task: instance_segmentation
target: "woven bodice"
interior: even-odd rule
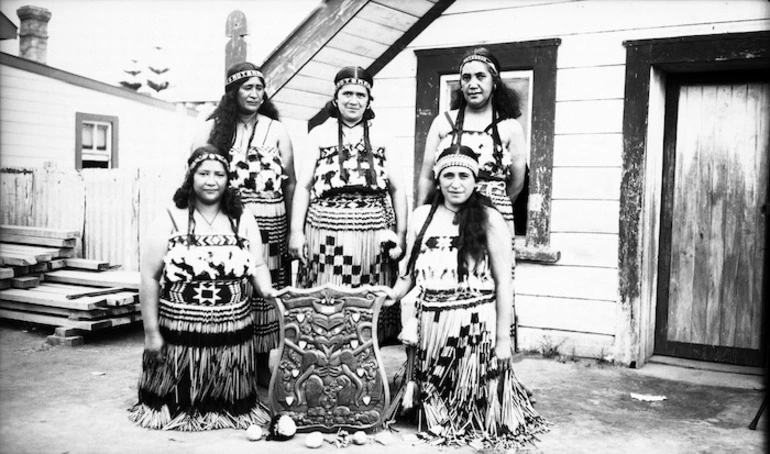
[[[172,236],[169,240],[168,250],[164,258],[164,272],[163,276],[165,282],[187,282],[201,280],[239,279],[250,277],[254,272],[254,265],[253,258],[248,249],[248,240],[241,238],[243,249],[238,244],[235,235],[224,235],[220,234],[206,235],[193,235],[193,243],[188,245],[188,235],[179,233]]]
[[[385,167],[386,163],[384,147],[373,147],[372,153],[375,172],[375,177],[372,182],[368,178],[369,163],[363,139],[354,145],[344,145],[341,153],[337,145],[321,148],[314,172],[312,190],[313,198],[321,198],[325,195],[332,192],[381,192],[387,190],[388,182]],[[340,174],[340,160],[342,160],[342,167],[347,170],[348,175],[347,182]]]
[[[475,151],[479,162],[479,181],[498,180],[504,181],[508,179],[510,175],[510,167],[512,163],[512,156],[509,150],[500,143],[495,143],[491,125],[482,131],[468,130],[455,131],[454,128],[451,133],[446,135],[440,142],[436,152],[436,156],[457,141],[457,135],[461,134],[461,143]]]
[[[425,290],[465,292],[469,291],[485,291],[494,290],[494,283],[487,261],[469,266],[469,277],[464,281],[459,283],[457,266],[458,240],[457,236],[440,235],[442,236],[426,236],[423,240],[418,258],[415,263],[415,279],[417,285]]]
[[[233,146],[230,151],[230,185],[244,193],[254,193],[268,197],[273,197],[282,194],[282,181],[288,177],[284,174],[284,166],[280,151],[277,147],[259,146],[251,146],[245,152]]]

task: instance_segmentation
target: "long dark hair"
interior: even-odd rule
[[[472,50],[463,56],[463,59],[470,55],[481,55],[492,61],[496,67],[497,73],[492,75],[494,87],[491,97],[492,106],[498,117],[494,120],[517,119],[522,115],[520,104],[521,104],[520,97],[516,91],[506,85],[503,81],[500,75],[500,64],[496,57],[486,48],[480,47]],[[463,109],[468,105],[460,86],[452,93],[452,98],[450,104],[450,109]]]
[[[234,142],[239,110],[237,95],[239,89],[249,78],[245,78],[227,85],[225,91],[217,107],[210,115],[208,119],[215,119],[215,123],[211,131],[209,138],[209,143],[215,146],[223,153],[228,153]],[[262,103],[257,112],[274,120],[279,121],[279,114],[277,109],[265,92]],[[259,70],[259,67],[249,62],[244,62],[232,66],[227,72],[227,77],[244,70]],[[263,78],[261,83],[265,84]]]
[[[469,276],[468,263],[471,262],[477,265],[487,255],[487,230],[489,225],[488,221],[487,208],[493,207],[491,200],[487,197],[481,194],[474,188],[470,196],[459,208],[454,216],[453,223],[458,225],[457,260],[458,281],[462,281]],[[445,199],[440,189],[436,187],[427,200],[431,200],[431,208],[421,229],[416,238],[412,248],[406,271],[407,275],[413,272],[415,264],[426,231],[431,222],[438,207],[443,204]],[[444,150],[438,157],[437,162],[443,157],[453,154],[464,154],[476,158],[475,154],[469,147],[455,144]],[[438,180],[439,175],[434,179]]]
[[[182,184],[175,192],[173,198],[174,204],[178,209],[188,209],[188,246],[194,243],[194,235],[195,225],[194,216],[196,196],[193,185],[195,173],[200,166],[204,161],[203,160],[191,166],[197,159],[207,154],[217,154],[227,159],[225,155],[212,145],[205,145],[195,149],[188,158],[187,163],[189,167]],[[229,185],[229,173],[226,165],[222,163],[225,168],[225,172],[228,176],[228,180],[226,184],[226,188],[220,202],[221,211],[228,216],[232,229],[238,241],[239,246],[242,246],[242,241],[238,234],[240,219],[243,213],[243,207],[239,193]]]

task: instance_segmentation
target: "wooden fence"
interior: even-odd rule
[[[82,233],[81,240],[76,247],[77,256],[108,261],[112,264],[121,265],[123,270],[138,271],[142,248],[142,238],[148,226],[156,216],[160,215],[165,207],[170,205],[173,192],[181,183],[184,169],[86,169],[81,171],[52,168],[2,168],[0,172],[0,223],[14,225],[76,230]]]

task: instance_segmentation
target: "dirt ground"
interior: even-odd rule
[[[53,330],[0,321],[0,450],[4,453],[237,453],[274,452],[284,454],[307,452],[303,433],[286,442],[247,441],[244,431],[224,430],[201,433],[187,433],[152,431],[135,427],[127,418],[127,409],[135,402],[143,339],[140,325],[88,339],[86,345],[74,347],[48,347],[43,340]],[[703,385],[648,376],[639,371],[585,360],[564,362],[527,355],[516,364],[517,376],[536,393],[536,408],[552,425],[536,445],[517,451],[529,453],[764,453],[769,414],[763,416],[756,432],[746,429],[764,398],[764,390]],[[473,453],[473,448],[438,448],[414,441],[415,426],[400,423],[387,446],[376,443],[343,448],[342,453]],[[383,360],[390,375],[403,360],[401,347],[385,347],[383,351]],[[651,403],[632,399],[630,393],[667,396],[666,400]],[[341,449],[329,443],[317,451],[331,453]]]

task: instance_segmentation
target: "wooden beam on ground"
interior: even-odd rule
[[[95,321],[124,316],[129,315],[140,315],[140,309],[138,304],[129,305],[127,306],[87,310],[65,309],[63,308],[0,300],[0,309],[4,309],[63,317],[73,320],[86,320]]]
[[[40,279],[36,277],[30,276],[23,276],[19,277],[15,277],[11,279],[11,283],[12,287],[19,289],[25,289],[37,287],[40,285]]]
[[[7,243],[41,246],[70,247],[74,247],[76,244],[76,238],[69,238],[63,239],[21,235],[4,233],[0,232],[0,242]]]
[[[140,309],[138,304],[132,304],[132,305],[116,307],[91,311],[70,311],[68,318],[72,320],[98,320],[123,316],[128,315],[141,315]]]
[[[13,273],[13,277],[18,277],[26,275],[30,273],[30,265],[18,265],[20,266],[14,266],[12,267]]]
[[[37,263],[37,261],[34,256],[20,256],[16,254],[7,254],[0,252],[0,260],[4,265],[17,266],[24,266],[33,265]]]
[[[0,243],[0,256],[4,257],[13,257],[26,258],[30,257],[36,262],[28,264],[32,265],[40,261],[49,261],[54,257],[50,250],[45,251],[33,246],[18,245],[7,243]]]
[[[71,299],[76,299],[82,297],[89,297],[107,295],[123,292],[130,290],[122,287],[113,287],[115,288],[110,288],[94,290],[85,290],[81,292],[70,293],[66,295],[66,298]]]
[[[54,248],[45,246],[35,246],[7,243],[0,243],[0,253],[4,254],[5,252],[26,255],[34,255],[39,261],[49,261],[53,258],[65,258],[74,256],[74,249],[69,247]]]
[[[123,287],[138,290],[140,279],[139,272],[129,271],[110,271],[98,272],[74,270],[68,270],[64,269],[46,273],[46,281],[82,285],[86,285],[96,287]]]
[[[52,326],[78,329],[86,331],[94,331],[107,328],[114,326],[112,320],[90,321],[69,320],[69,318],[42,314],[37,314],[20,311],[4,309],[0,309],[0,318],[35,323]]]
[[[30,273],[35,272],[37,272],[36,273],[49,271],[50,267],[50,262],[41,262],[31,266],[29,270]]]
[[[137,290],[122,288],[115,288],[103,289],[95,287],[76,285],[63,284],[51,282],[46,282],[35,289],[36,291],[50,293],[68,299],[92,298],[103,299],[106,305],[112,307],[129,305],[140,302]],[[91,293],[96,292],[100,292],[89,296],[84,295],[85,292]],[[102,290],[106,290],[106,292],[102,294]]]
[[[102,271],[106,271],[110,266],[109,262],[105,261],[95,260],[91,259],[73,258],[69,258],[64,260],[66,268],[71,268],[85,270]]]
[[[9,234],[29,236],[66,239],[78,238],[82,235],[79,231],[58,229],[54,229],[35,227],[8,225],[0,225],[0,234]]]
[[[16,302],[3,300],[0,300],[0,309],[16,310],[22,312],[29,312],[64,317],[75,320],[90,319],[99,319],[108,315],[107,310],[103,309],[82,310],[72,309],[67,309],[58,307]]]
[[[68,300],[64,294],[56,294],[38,290],[42,286],[32,289],[8,289],[0,291],[0,300],[34,304],[70,309],[85,310],[90,310],[105,307],[107,306],[106,297],[88,297],[75,300]]]
[[[54,259],[47,263],[49,263],[49,270],[54,270],[63,269],[65,266],[65,259]]]
[[[139,302],[139,297],[138,293],[134,292],[123,292],[104,296],[107,307],[115,307],[134,304]]]
[[[0,279],[8,279],[14,277],[14,269],[12,268],[3,267],[1,268],[0,269]]]

